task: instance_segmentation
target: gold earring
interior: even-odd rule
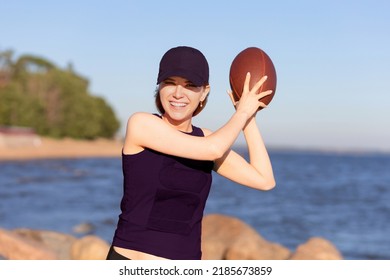
[[[203,101],[200,101],[200,106],[202,109],[203,105]]]

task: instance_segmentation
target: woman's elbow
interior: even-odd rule
[[[222,149],[222,148],[217,145],[209,145],[209,160],[210,160],[214,161],[219,159],[223,157],[226,151]]]
[[[266,186],[265,190],[268,191],[274,189],[276,186],[276,182],[277,181],[273,180],[269,182]]]
[[[264,191],[269,191],[276,187],[276,181],[273,179],[269,179],[269,180],[258,182],[258,185],[255,186],[256,189]]]

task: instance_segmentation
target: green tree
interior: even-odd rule
[[[0,124],[5,125],[11,126],[15,125],[20,126],[33,127],[39,133],[44,133],[46,129],[45,124],[45,113],[43,105],[37,99],[25,94],[18,90],[19,87],[16,85],[11,85],[0,90]]]
[[[48,60],[36,56],[26,55],[19,57],[15,62],[12,58],[13,51],[0,52],[0,125],[27,126],[33,127],[39,134],[55,137],[69,137],[85,139],[93,139],[99,137],[112,138],[118,129],[120,124],[113,110],[103,98],[91,95],[88,90],[89,80],[75,73],[69,64],[66,69],[60,69]]]

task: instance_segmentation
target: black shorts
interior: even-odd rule
[[[106,260],[130,260],[130,259],[122,255],[115,251],[113,246],[111,246],[107,255]]]

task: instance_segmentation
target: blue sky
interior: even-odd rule
[[[112,105],[123,125],[131,114],[137,111],[156,112],[153,98],[159,60],[167,49],[180,45],[188,45],[200,49],[209,60],[211,92],[206,109],[194,119],[194,124],[214,130],[223,125],[234,111],[226,92],[229,87],[228,76],[230,64],[237,53],[251,45],[264,49],[274,62],[278,77],[278,83],[275,96],[269,107],[258,114],[257,119],[267,145],[273,147],[317,148],[321,149],[390,151],[390,2],[386,0],[344,1],[259,1],[255,0],[227,1],[198,0],[194,1],[46,1],[12,1],[0,0],[1,13],[0,22],[0,50],[14,49],[16,57],[22,54],[31,54],[43,57],[64,68],[71,62],[76,71],[90,80],[90,90],[93,94],[102,96]]]

